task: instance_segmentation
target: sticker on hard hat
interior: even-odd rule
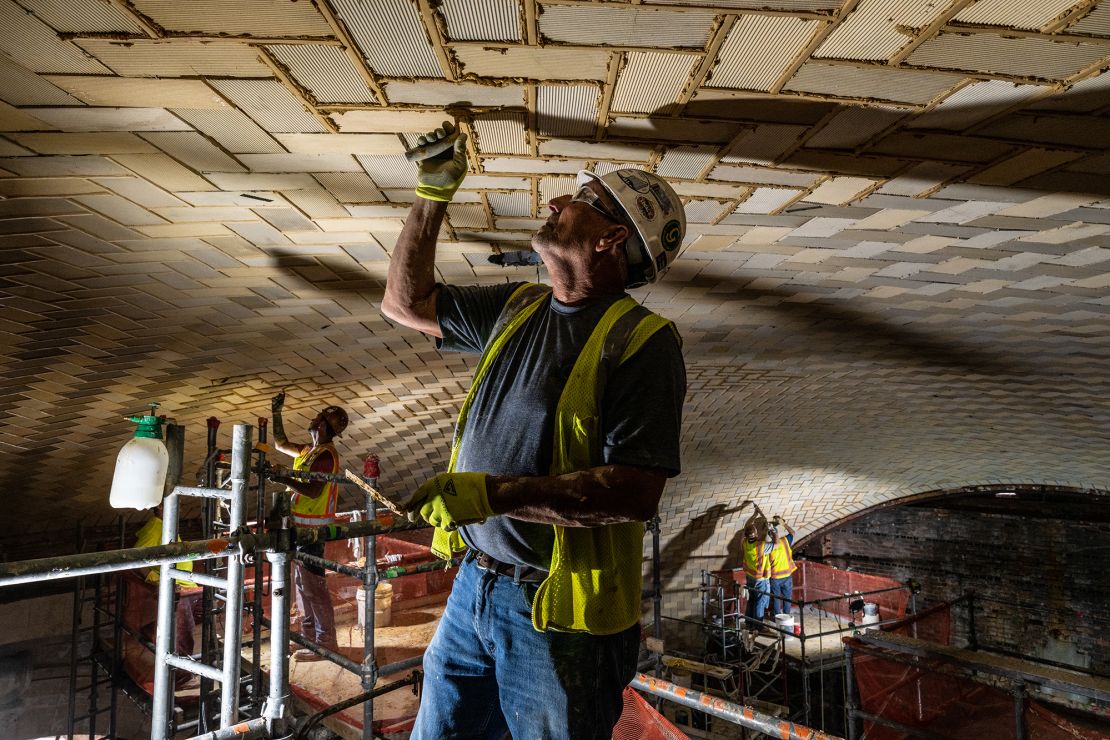
[[[645,219],[650,220],[655,220],[655,209],[651,202],[644,196],[637,196],[636,202],[638,209]]]
[[[663,214],[668,216],[671,212],[673,207],[670,199],[661,186],[657,183],[650,184],[650,192],[659,204]]]
[[[678,220],[673,220],[665,224],[661,232],[661,241],[664,248],[668,251],[673,250],[679,246],[682,238],[682,228]]]
[[[624,170],[618,172],[619,177],[627,186],[640,193],[645,193],[649,191],[650,187],[650,183],[646,178],[632,170]]]

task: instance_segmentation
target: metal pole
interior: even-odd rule
[[[858,691],[855,681],[853,659],[854,653],[852,647],[845,642],[843,649],[845,658],[845,679],[847,696],[846,703],[846,720],[848,740],[854,740],[858,737],[857,730]]]
[[[363,539],[363,553],[365,557],[363,617],[364,657],[361,678],[361,686],[365,692],[371,692],[379,679],[375,648],[375,624],[376,590],[378,582],[376,536],[369,536]],[[373,696],[369,696],[363,703],[363,740],[372,740],[374,736],[373,729],[374,708]],[[376,521],[377,505],[370,493],[365,493],[367,520]],[[364,475],[375,471],[365,469],[377,465],[377,458],[370,458],[365,462]],[[377,488],[377,476],[368,480],[371,486]]]
[[[659,679],[639,672],[630,684],[634,688],[653,694],[744,727],[756,730],[782,740],[844,740],[815,729],[800,725],[765,714],[745,705],[741,705]]]
[[[67,736],[69,740],[73,740],[76,722],[76,700],[77,670],[81,616],[81,595],[83,584],[83,579],[79,578],[74,582],[73,590],[72,613],[72,621],[68,706],[68,727]],[[79,554],[83,549],[83,525],[78,523],[76,531],[76,547]]]
[[[213,660],[212,645],[215,638],[214,595],[211,587],[203,586],[202,592],[201,648],[200,655],[202,663],[211,664]],[[220,420],[214,416],[207,419],[207,450],[205,476],[205,487],[216,488],[216,469],[217,437]],[[201,675],[200,680],[198,715],[200,732],[209,731],[209,698],[212,691],[212,681]],[[202,538],[210,538],[214,537],[214,521],[215,501],[206,497],[203,502],[202,515]],[[209,573],[213,569],[206,567],[204,572]]]
[[[266,737],[266,718],[256,718],[214,731],[193,737],[192,740],[248,740]]]
[[[263,710],[267,731],[272,738],[284,737],[286,733],[286,719],[285,715],[287,692],[287,650],[290,614],[288,595],[290,566],[288,552],[266,552],[270,567],[271,613],[270,638],[270,669],[268,698]]]
[[[660,538],[660,518],[656,515],[648,522],[648,527],[652,534],[652,589],[653,611],[653,636],[658,639],[662,639],[662,621],[661,606],[662,600]]]
[[[0,587],[104,573],[167,565],[171,566],[176,562],[202,560],[225,557],[231,542],[223,539],[171,543],[149,547],[87,553],[79,555],[37,559],[0,564]]]
[[[1026,697],[1026,684],[1022,681],[1016,681],[1013,689],[1015,718],[1015,740],[1027,740],[1028,734],[1025,717]]]
[[[256,556],[254,560],[252,612],[252,659],[251,682],[251,707],[258,708],[262,702],[261,639],[263,608],[263,595],[262,586],[265,577],[262,558]],[[264,532],[266,478],[260,474],[257,479],[256,504],[256,521],[255,532],[260,535]],[[260,446],[257,461],[260,469],[264,469],[266,462],[266,454],[261,448],[267,440],[267,430],[268,418],[258,416],[258,439]]]
[[[241,658],[243,580],[243,562],[237,555],[231,555],[227,562],[227,583],[224,628],[223,673],[224,677],[221,688],[220,727],[227,728],[238,719],[239,682]],[[245,522],[245,507],[246,493],[249,481],[253,431],[250,425],[237,424],[233,428],[231,483],[230,532],[238,532]]]
[[[155,683],[151,724],[152,740],[165,740],[172,736],[172,702],[173,678],[171,667],[166,659],[171,653],[174,642],[174,580],[170,574],[171,562],[160,565],[159,595],[156,634]],[[176,539],[178,526],[178,496],[174,492],[164,499],[162,543],[172,542]]]
[[[122,634],[123,630],[122,613],[122,590],[123,586],[122,577],[117,575],[112,578],[114,585],[114,593],[111,602],[113,606],[113,640],[111,680],[111,705],[109,725],[109,737],[114,739],[117,735],[117,722],[118,698],[120,683],[120,676],[122,669]],[[119,528],[119,547],[122,548],[125,543],[125,526],[124,519],[121,514],[117,519]]]

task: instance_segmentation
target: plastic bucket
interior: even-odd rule
[[[863,610],[863,616],[860,624],[867,626],[868,629],[874,629],[868,625],[874,625],[881,621],[879,613],[879,607],[877,603],[865,602]]]
[[[374,615],[375,627],[386,627],[391,625],[393,588],[389,582],[382,582],[377,585],[375,592]],[[365,628],[364,614],[365,590],[359,587],[356,594],[358,626]]]

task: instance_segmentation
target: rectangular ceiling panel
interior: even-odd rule
[[[274,133],[327,133],[327,128],[305,108],[304,104],[289,90],[275,80],[212,80],[211,84],[256,122],[262,129]]]
[[[394,77],[442,77],[442,72],[414,3],[409,0],[335,0],[334,4],[337,14],[345,23],[355,42],[372,69],[378,74]]]
[[[832,205],[845,205],[859,198],[863,192],[874,186],[877,181],[866,178],[854,177],[833,177],[820,185],[804,198],[805,201]]]
[[[709,179],[752,184],[781,185],[799,187],[809,187],[821,176],[816,173],[802,172],[763,167],[747,166],[717,165],[709,175]]]
[[[190,125],[163,108],[109,108],[87,107],[62,107],[58,108],[31,108],[24,111],[46,122],[52,126],[67,131],[170,131],[191,130]]]
[[[453,47],[453,52],[464,74],[496,78],[520,78],[536,80],[606,80],[609,52],[602,50],[525,47],[511,47],[503,49],[491,49],[478,46],[462,45]]]
[[[1110,36],[1110,4],[1100,3],[1085,16],[1066,30],[1071,33],[1100,36]]]
[[[593,44],[677,48],[705,48],[716,15],[714,11],[701,11],[677,12],[640,6],[618,7],[609,6],[603,7],[578,4],[569,6],[549,4],[541,6],[539,21],[540,33],[545,39],[583,45]]]
[[[539,133],[544,136],[571,137],[591,137],[596,132],[600,91],[598,87],[590,85],[562,86],[543,85],[538,88],[536,110]]]
[[[877,192],[884,194],[910,196],[919,196],[944,183],[961,175],[968,170],[967,166],[932,162],[924,162],[916,165],[906,172],[888,181]]]
[[[378,187],[382,189],[401,188],[411,189],[416,187],[416,168],[401,155],[388,156],[384,155],[358,155],[356,158],[364,170]]]
[[[909,64],[941,68],[1026,76],[1039,79],[1062,80],[1104,58],[1107,52],[1106,46],[1090,43],[1062,43],[1043,38],[1007,38],[987,33],[965,34],[942,33],[926,41],[914,51],[907,60]]]
[[[0,102],[0,131],[45,131],[56,127],[48,123],[42,117],[37,117],[27,110],[21,110],[13,106]]]
[[[23,66],[35,72],[65,74],[106,74],[109,70],[73,44],[62,40],[54,30],[11,0],[0,0],[0,50]]]
[[[446,119],[443,110],[424,111],[410,110],[357,110],[335,113],[330,116],[341,132],[371,132],[392,133],[407,132],[420,133],[434,130]]]
[[[653,152],[653,147],[645,145],[565,140],[552,140],[542,142],[539,147],[539,154],[545,156],[554,156],[571,157],[587,159],[606,159],[626,161],[632,161],[644,163],[649,160]]]
[[[707,86],[765,91],[770,89],[806,46],[818,28],[823,27],[822,22],[785,17],[765,16],[741,16],[733,27],[719,53],[717,63],[711,72]]]
[[[879,61],[885,61],[913,38],[906,29],[924,28],[948,7],[947,3],[912,0],[863,0],[830,35],[815,52],[814,57]]]
[[[1013,0],[980,0],[960,12],[955,18],[956,22],[979,25],[1000,26],[1028,30],[1038,30],[1065,13],[1075,6],[1075,0]]]
[[[238,157],[251,171],[276,173],[356,172],[361,168],[351,155],[343,154],[322,154],[280,153],[278,154],[242,154]]]
[[[731,163],[749,162],[759,164],[771,164],[786,151],[794,146],[800,137],[809,130],[807,126],[769,124],[760,124],[749,133],[740,138],[722,157],[722,162]]]
[[[143,35],[144,31],[134,18],[120,7],[104,0],[68,0],[61,2],[54,0],[22,0],[21,4],[54,29],[64,33],[121,33]]]
[[[836,10],[844,4],[844,0],[714,0],[711,4],[715,7],[757,10],[780,10],[810,12],[823,12]],[[710,5],[706,0],[647,0],[647,4],[682,5]]]
[[[689,79],[693,67],[700,61],[697,56],[647,52],[630,52],[615,89],[610,111],[649,113],[673,105]]]
[[[815,134],[807,140],[805,146],[811,148],[852,149],[862,144],[875,135],[893,125],[908,114],[909,110],[888,106],[850,106],[832,118]]]
[[[551,200],[566,195],[572,194],[577,188],[575,177],[542,177],[539,183],[539,192],[541,207],[541,215],[545,217],[549,214],[548,210],[543,206]]]
[[[271,77],[272,71],[259,60],[257,51],[251,46],[231,41],[182,39],[152,40],[134,39],[125,42],[98,38],[84,38],[75,42],[117,74],[127,77],[185,77],[196,76]]]
[[[721,121],[669,118],[644,118],[616,117],[611,122],[608,128],[609,136],[662,140],[670,142],[686,142],[694,144],[725,143],[733,139],[741,127],[737,124]]]
[[[300,45],[273,45],[265,47],[281,64],[285,66],[301,86],[308,90],[317,103],[339,103],[378,102],[376,96],[349,56],[341,47],[333,46],[304,44]]]
[[[999,80],[990,80],[975,83],[962,88],[949,96],[933,109],[913,118],[907,125],[911,128],[925,128],[962,130],[975,123],[990,117],[1033,96],[1045,91],[1047,88],[1035,85],[1019,85]]]
[[[468,40],[517,42],[522,41],[521,24],[523,13],[519,0],[444,0],[440,7],[446,22],[446,36],[452,40]]]
[[[688,202],[684,205],[684,209],[686,217],[688,223],[708,224],[713,222],[719,217],[727,204],[727,201],[709,200],[693,200]]]
[[[452,226],[457,229],[486,229],[490,228],[488,216],[485,208],[479,204],[471,204],[453,203],[448,206],[448,218]]]
[[[317,154],[404,154],[404,148],[396,135],[390,134],[277,134],[276,137],[288,151],[296,153]]]
[[[258,37],[332,37],[334,32],[312,3],[281,0],[240,0],[230,3],[225,0],[191,0],[184,2],[177,0],[131,0],[131,5],[167,31],[197,32],[215,35],[238,35]]]
[[[586,160],[537,160],[529,158],[503,158],[488,158],[483,161],[483,167],[486,172],[504,173],[520,173],[532,175],[539,174],[573,174],[586,166]]]
[[[802,66],[790,81],[784,86],[785,90],[822,94],[834,97],[858,98],[924,104],[959,82],[961,77],[938,73],[809,62]]]
[[[435,107],[445,107],[462,103],[475,106],[524,106],[524,89],[518,85],[483,85],[442,81],[422,81],[420,82],[388,82],[384,87],[386,96],[391,104],[406,103]]]
[[[802,190],[771,188],[756,188],[748,199],[738,205],[733,213],[740,214],[768,214],[782,207],[802,193]]]
[[[0,98],[10,104],[19,106],[48,105],[62,106],[71,105],[80,105],[81,102],[48,81],[1,55],[0,56]]]
[[[657,174],[665,178],[673,178],[693,180],[698,178],[700,174],[713,160],[717,152],[717,147],[701,146],[692,146],[690,147],[672,147],[668,149],[660,161],[656,169]]]
[[[487,197],[490,207],[494,214],[499,217],[511,217],[530,218],[532,214],[532,203],[531,194],[526,192],[516,192],[512,193],[489,193]]]
[[[473,120],[472,125],[475,132],[476,145],[480,154],[528,154],[529,150],[525,127],[525,114],[507,112]]]
[[[228,104],[201,80],[180,79],[130,78],[102,76],[47,76],[48,80],[87,104],[96,106],[141,107],[175,107],[205,109],[228,109]]]
[[[364,172],[342,173],[320,173],[313,176],[341,203],[359,203],[378,202],[385,199],[371,178]]]
[[[8,137],[39,154],[106,154],[129,153],[153,153],[157,151],[152,146],[133,134],[125,132],[84,132],[80,133],[50,133],[12,134]]]
[[[968,182],[987,185],[1012,185],[1032,176],[1081,157],[1080,153],[1037,149],[1030,149],[995,165],[971,177]]]
[[[168,191],[208,191],[217,189],[213,184],[164,154],[137,154],[113,155],[113,159],[121,165]],[[131,174],[124,171],[123,174]]]
[[[1090,112],[1106,106],[1110,101],[1110,72],[1103,72],[1095,76],[1086,78],[1072,85],[1062,93],[1039,99],[1028,107],[1032,110],[1058,110],[1078,112]]]
[[[282,147],[265,131],[239,110],[173,110],[174,113],[233,153],[277,153],[283,151]]]
[[[189,167],[199,172],[243,172],[244,167],[210,142],[206,137],[196,132],[152,132],[143,135],[146,139],[168,154]]]

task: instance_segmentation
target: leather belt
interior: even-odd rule
[[[474,561],[479,568],[492,573],[510,578],[517,582],[540,583],[548,577],[548,571],[528,566],[510,564],[499,561],[484,553],[478,551]]]

